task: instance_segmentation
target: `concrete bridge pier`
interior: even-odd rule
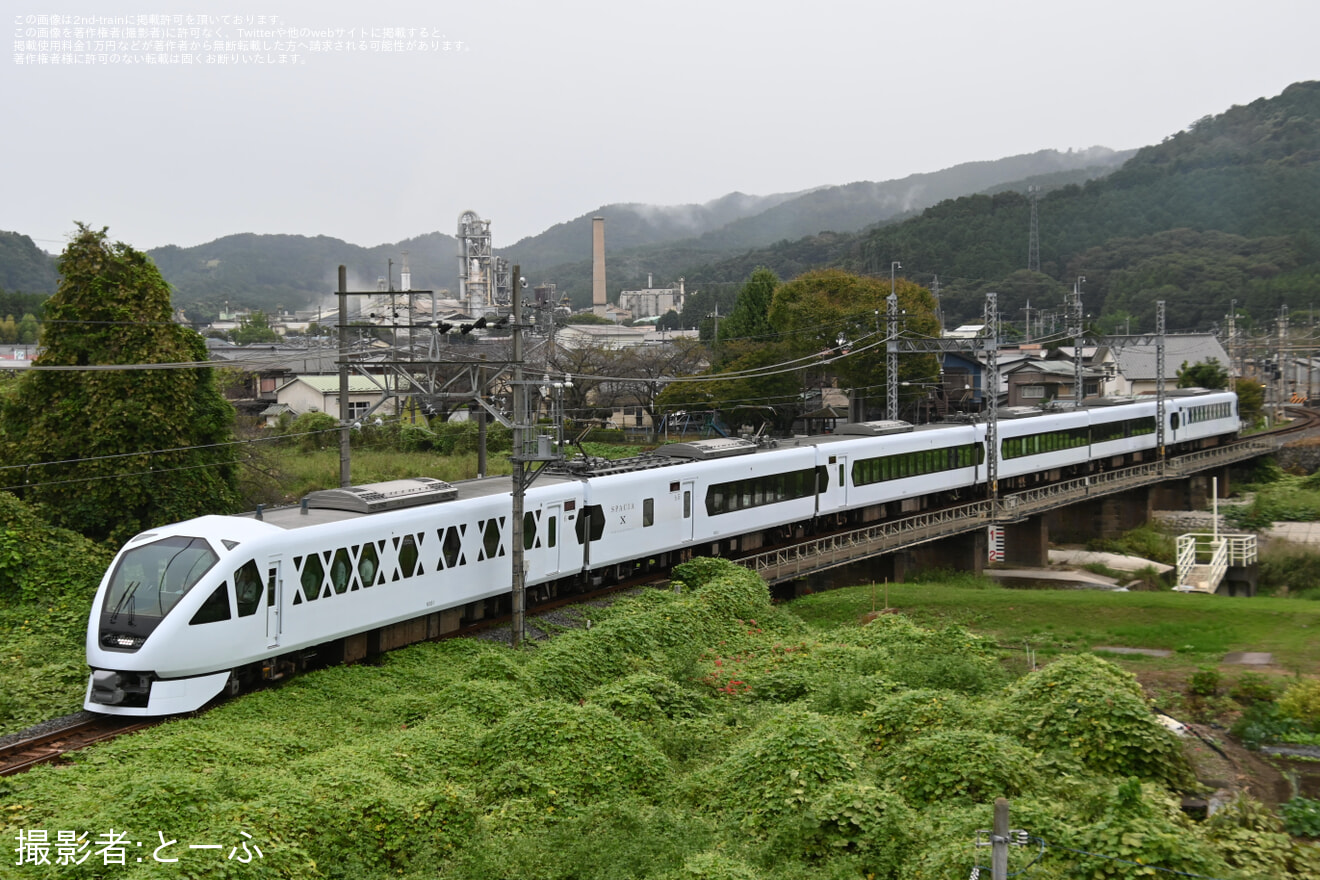
[[[1040,515],[1030,517],[1020,522],[1008,523],[1003,526],[1004,534],[1004,563],[1010,565],[1033,567],[1046,567],[1050,564],[1048,556],[1050,539],[1050,531],[1047,516]]]
[[[976,529],[968,532],[919,545],[908,550],[907,570],[934,568],[950,569],[961,572],[983,573],[988,553],[986,529]],[[890,554],[895,557],[901,554]]]
[[[1230,483],[1230,469],[1227,466],[1194,474],[1184,479],[1170,480],[1153,486],[1151,490],[1156,508],[1168,510],[1195,510],[1210,506],[1212,495],[1216,490],[1219,498],[1227,498],[1231,490]]]
[[[1151,487],[1139,487],[1122,492],[1082,501],[1049,511],[1045,516],[1056,541],[1063,543],[1085,543],[1094,538],[1114,538],[1148,521],[1156,507]]]

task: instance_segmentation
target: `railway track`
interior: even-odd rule
[[[96,743],[103,742],[158,724],[163,719],[151,719],[108,717],[78,718],[67,724],[53,729],[45,729],[25,735],[0,747],[0,777],[20,773],[40,764],[56,762],[66,754]]]
[[[1273,429],[1267,433],[1277,436],[1285,436],[1295,439],[1290,435],[1303,434],[1309,431],[1315,431],[1320,428],[1320,410],[1311,409],[1302,407],[1287,407],[1284,411],[1294,418],[1286,425]]]

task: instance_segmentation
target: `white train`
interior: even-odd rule
[[[120,549],[94,600],[86,637],[89,677],[84,708],[108,714],[155,715],[190,711],[256,680],[278,678],[312,663],[349,661],[448,632],[509,607],[511,488],[507,476],[453,483],[424,478],[313,493],[299,506],[240,516],[206,516],[141,533]],[[738,553],[813,530],[874,521],[984,493],[986,425],[979,422],[914,427],[901,421],[842,425],[836,434],[759,444],[734,438],[672,444],[654,454],[622,462],[584,463],[542,476],[526,493],[523,531],[529,591],[543,597],[699,555]],[[1000,410],[1000,492],[1150,458],[1156,444],[1156,403],[1101,401],[1076,411]],[[1216,444],[1238,433],[1236,395],[1197,391],[1174,392],[1166,403],[1166,444],[1175,451]]]

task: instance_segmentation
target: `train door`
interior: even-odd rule
[[[841,510],[847,506],[848,492],[848,455],[829,455],[827,469],[828,475],[828,488],[825,494],[825,503],[819,506],[829,511]]]
[[[282,574],[281,558],[273,557],[268,561],[266,591],[267,623],[266,627],[268,648],[274,648],[279,647],[282,628]]]
[[[560,528],[562,524],[562,501],[545,504],[542,514],[542,523],[543,539],[542,546],[544,570],[545,574],[554,574],[560,572]]]
[[[682,524],[681,537],[686,542],[691,542],[694,538],[694,528],[695,482],[691,480],[681,481]]]

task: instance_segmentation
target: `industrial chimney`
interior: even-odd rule
[[[603,317],[607,303],[605,272],[604,227],[604,217],[593,217],[593,312]]]

